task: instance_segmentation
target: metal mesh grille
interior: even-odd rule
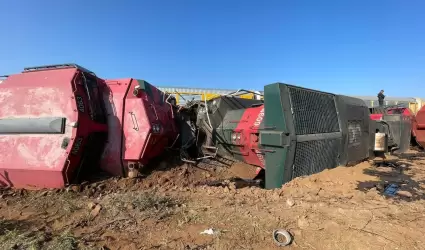
[[[333,95],[303,89],[294,87],[289,87],[289,91],[292,105],[295,127],[295,131],[297,135],[338,132],[340,131],[336,109]]]
[[[329,168],[333,168],[337,166],[338,162],[338,153],[341,143],[341,139],[331,139],[329,140],[320,140],[301,142],[297,143],[296,148],[295,154],[294,165],[292,174],[292,178],[314,174]]]

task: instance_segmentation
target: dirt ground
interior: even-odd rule
[[[221,181],[233,177],[226,168],[205,165],[201,168],[183,166],[171,167],[162,162],[158,169],[139,179],[125,179],[109,178],[60,191],[56,190],[30,191],[0,190],[0,249],[239,249],[425,249],[425,154],[412,150],[396,159],[391,159],[390,164],[382,165],[365,162],[353,167],[340,167],[308,177],[295,179],[281,189],[269,191],[253,186],[242,186],[241,182]],[[276,247],[271,234],[276,229],[287,229],[293,236],[292,244],[285,247]],[[388,184],[396,184],[400,186],[398,193],[392,196],[382,194]],[[213,235],[200,233],[211,228]]]

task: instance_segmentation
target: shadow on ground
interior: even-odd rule
[[[375,189],[383,195],[396,200],[412,201],[425,199],[425,169],[422,164],[413,164],[413,160],[417,161],[424,160],[425,163],[425,152],[416,152],[412,152],[401,154],[398,158],[384,161],[375,161],[372,167],[364,170],[364,174],[365,174],[379,178],[375,181],[371,181],[359,182],[357,189],[366,192],[372,189]],[[391,194],[390,190],[392,186],[397,193]]]
[[[0,235],[3,235],[9,231],[20,230],[20,231],[24,231],[28,230],[31,226],[28,222],[24,221],[16,220],[12,220],[0,219]]]
[[[78,249],[79,239],[73,237],[70,233],[65,231],[60,234],[55,234],[43,227],[40,227],[36,224],[30,224],[29,222],[22,220],[10,220],[0,219],[0,249],[54,249],[69,250]]]

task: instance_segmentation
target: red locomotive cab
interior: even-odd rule
[[[392,107],[390,106],[391,107],[377,108],[372,108],[371,112],[370,117],[372,120],[378,120],[382,119],[383,114],[401,114],[406,117],[408,117],[413,120],[414,119],[414,115],[412,111],[408,108],[407,107],[399,106]]]
[[[149,162],[153,158],[161,154],[167,146],[171,145],[176,140],[177,134],[177,129],[173,119],[173,111],[171,105],[166,102],[166,95],[146,81],[129,78],[130,79],[106,80],[107,87],[105,88],[104,95],[105,106],[107,111],[108,123],[110,131],[107,144],[102,158],[101,165],[104,170],[112,175],[121,176],[127,176],[130,170],[141,167]]]
[[[379,113],[381,114],[370,114],[370,119],[373,120],[381,120],[383,116],[383,113]]]
[[[388,106],[390,107],[378,108],[374,108],[370,109],[371,111],[370,118],[373,120],[382,120],[385,113],[390,115],[393,114],[400,114],[407,119],[410,120],[412,126],[411,129],[411,136],[413,139],[417,138],[417,119],[415,115],[410,108],[402,106]]]
[[[414,117],[414,115],[412,111],[409,108],[405,107],[395,107],[393,108],[389,108],[388,110],[388,114],[401,114],[406,117],[410,117],[410,118]]]
[[[99,148],[105,142],[107,135],[106,119],[103,104],[98,100],[101,96],[99,90],[104,83],[91,72],[75,64],[65,64],[26,68],[22,73],[9,76],[0,84],[0,150],[3,154],[0,158],[0,186],[9,186],[19,188],[61,188],[71,183],[85,172],[93,167],[92,163],[99,159],[102,152]]]

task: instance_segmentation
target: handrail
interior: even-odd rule
[[[31,72],[35,71],[48,70],[66,68],[76,68],[86,73],[87,73],[91,74],[95,76],[95,73],[77,64],[73,63],[67,63],[63,64],[58,64],[46,65],[30,67],[26,67],[24,68],[23,73],[26,72]]]

